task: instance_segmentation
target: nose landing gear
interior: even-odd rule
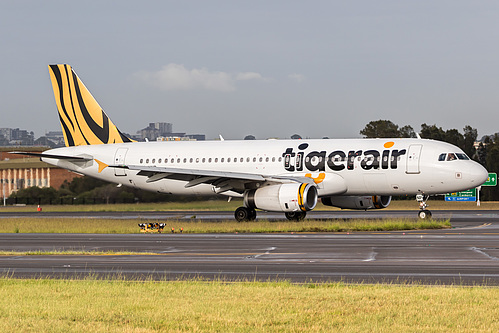
[[[432,216],[432,214],[430,210],[426,209],[428,206],[426,203],[429,198],[429,196],[428,194],[425,199],[425,196],[422,194],[418,194],[417,196],[416,194],[416,199],[419,203],[419,207],[420,209],[418,213],[418,217],[421,219],[430,219]]]

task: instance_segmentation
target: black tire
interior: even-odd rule
[[[255,221],[257,217],[257,213],[255,209],[249,209],[249,220],[247,221]]]
[[[421,219],[431,219],[432,215],[431,211],[427,210],[420,210],[418,213],[418,217]]]
[[[306,216],[306,212],[286,212],[285,215],[288,220],[293,221],[302,221],[304,220]]]
[[[251,214],[249,209],[245,207],[241,207],[237,208],[234,215],[236,220],[239,222],[242,222],[249,221]],[[256,211],[255,213],[255,218],[256,216]]]

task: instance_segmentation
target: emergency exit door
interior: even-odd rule
[[[125,159],[128,148],[118,148],[115,154],[114,160],[114,164],[117,165],[124,166],[125,164]],[[114,168],[115,177],[116,176],[126,176],[126,169],[122,168]]]
[[[408,174],[416,174],[420,173],[420,158],[422,147],[421,143],[416,145],[410,145],[408,151],[407,155],[406,172]]]

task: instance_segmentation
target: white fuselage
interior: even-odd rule
[[[459,148],[443,142],[419,139],[325,139],[319,140],[216,141],[178,142],[143,142],[78,146],[53,149],[44,153],[58,155],[88,157],[89,161],[81,162],[43,157],[44,162],[107,181],[163,193],[182,194],[214,194],[214,185],[206,184],[186,187],[187,181],[167,179],[149,182],[146,176],[138,175],[139,171],[114,166],[154,167],[177,168],[181,170],[195,170],[239,173],[269,177],[315,177],[319,196],[348,195],[381,195],[438,194],[464,190],[479,186],[487,179],[487,172],[481,165],[468,159],[439,160],[439,156],[448,153],[464,154]],[[97,160],[109,166],[100,169]],[[226,195],[238,195],[231,192]]]

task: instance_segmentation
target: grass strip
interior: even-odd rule
[[[183,227],[183,233],[268,233],[291,232],[323,232],[388,231],[434,229],[450,228],[452,224],[447,220],[394,219],[362,219],[344,220],[340,219],[323,221],[319,220],[306,220],[302,222],[294,222],[286,221],[278,222],[260,221],[239,223],[235,221],[214,222],[169,220],[165,221],[153,220],[107,219],[63,218],[45,219],[29,218],[5,218],[0,220],[0,233],[92,233],[121,234],[140,233],[139,223],[154,223],[158,222],[167,223],[163,233],[171,233],[172,227],[177,234]]]
[[[200,211],[234,211],[238,207],[243,205],[241,199],[234,199],[230,202],[219,200],[214,200],[182,202],[147,203],[125,204],[65,205],[42,205],[43,212],[85,212],[92,211],[96,212],[113,211]],[[446,202],[442,200],[428,200],[430,210],[499,210],[499,202],[492,202],[482,201],[478,208],[475,202]],[[415,200],[393,200],[387,210],[412,210],[417,211],[419,206]],[[37,212],[37,205],[29,205],[27,206],[12,206],[0,207],[0,212]],[[338,211],[341,209],[322,205],[320,201],[315,210],[334,211]]]
[[[410,285],[346,285],[341,283],[329,284],[308,284],[298,285],[285,282],[245,282],[227,283],[223,281],[184,281],[166,282],[86,279],[81,281],[38,279],[23,280],[0,278],[0,331],[5,332],[247,332],[493,332],[499,332],[499,288],[454,286],[450,287]]]

